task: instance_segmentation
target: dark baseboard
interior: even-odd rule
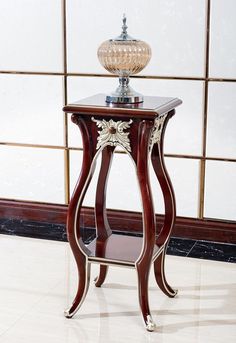
[[[207,219],[199,219],[183,217],[177,217],[175,226],[172,235],[178,237],[199,240],[203,240],[236,244],[236,222],[226,221],[222,221]],[[50,223],[62,225],[66,223],[67,206],[54,204],[20,201],[1,199],[0,202],[0,218],[5,219],[15,219]],[[110,225],[114,231],[129,232],[142,232],[142,213],[117,210],[107,210]],[[84,207],[82,210],[82,220],[81,225],[84,227],[94,227],[94,212],[92,208]],[[156,215],[158,231],[163,223],[163,215]]]
[[[33,221],[53,223],[61,224],[65,224],[66,220],[67,206],[63,205],[44,203],[31,202],[14,200],[0,199],[0,218],[11,219],[19,219]]]

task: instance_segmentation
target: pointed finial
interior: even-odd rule
[[[127,34],[127,30],[128,26],[126,25],[127,17],[126,19],[126,15],[124,12],[123,17],[123,22],[122,31],[122,35],[126,36]]]
[[[111,40],[118,41],[137,41],[137,39],[132,38],[127,32],[128,25],[127,27],[126,23],[127,19],[125,12],[123,15],[122,21],[123,23],[122,27],[122,31],[121,34],[117,37]]]

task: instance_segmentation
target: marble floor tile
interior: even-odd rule
[[[175,237],[172,236],[168,244],[167,254],[178,256],[186,256],[214,260],[230,262],[236,263],[236,244],[229,244],[206,241],[201,241],[190,239]],[[42,222],[29,221],[17,219],[0,219],[0,234],[16,235],[16,236],[37,238],[49,240],[67,241],[66,227],[62,224],[57,224]],[[85,244],[87,244],[95,238],[96,232],[94,228],[85,227],[81,226],[80,233]],[[126,231],[125,235],[141,236],[141,233],[136,233],[132,232],[128,233]],[[122,231],[118,232],[116,231],[117,234],[125,234]]]
[[[167,254],[171,255],[180,256],[187,256],[188,254],[196,243],[196,240],[179,238],[174,237],[176,238],[171,238],[168,244],[167,253]]]
[[[0,233],[11,235],[15,235],[25,237],[39,238],[44,239],[64,241],[66,240],[66,234],[65,225],[61,224],[50,223],[44,222],[23,220],[19,219],[8,219],[2,220],[0,218]]]
[[[234,244],[226,244],[213,242],[201,241],[196,241],[194,245],[187,255],[188,257],[206,258],[210,260],[214,260],[230,262],[236,262],[236,245]]]
[[[100,288],[94,287],[93,281],[98,271],[98,265],[92,265],[92,274],[90,286],[86,299],[77,314],[71,319],[64,318],[63,313],[64,309],[69,306],[75,294],[77,280],[76,267],[68,243],[0,235],[0,256],[1,264],[0,297],[1,310],[0,315],[0,343],[7,343],[63,343],[106,343],[119,342],[150,343],[155,342],[168,343],[182,342],[195,343],[215,343],[234,342],[236,335],[236,323],[235,319],[236,307],[236,264],[173,256],[166,256],[166,272],[169,283],[179,290],[177,297],[173,299],[167,298],[157,287],[152,269],[150,275],[149,293],[151,310],[157,326],[155,331],[150,333],[144,329],[138,305],[137,288],[137,278],[135,270],[115,267],[110,268],[105,284]]]

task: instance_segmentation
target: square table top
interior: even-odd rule
[[[108,116],[114,115],[119,116],[132,116],[152,119],[165,113],[169,112],[182,103],[181,99],[170,97],[144,96],[144,102],[135,104],[112,104],[105,101],[107,95],[100,93],[84,99],[75,102],[67,105],[63,109],[64,112],[71,113],[85,114],[97,116],[99,115]]]

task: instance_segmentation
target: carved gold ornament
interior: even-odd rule
[[[102,120],[98,120],[93,117],[92,116],[92,121],[96,123],[97,127],[102,129],[98,132],[99,135],[97,139],[97,144],[96,148],[98,149],[103,147],[107,145],[115,146],[119,146],[118,145],[122,147],[129,152],[131,152],[130,141],[129,137],[129,132],[125,132],[123,131],[129,128],[130,128],[130,124],[134,121],[130,120],[128,121],[130,122],[118,121],[113,121],[111,118],[108,122],[104,119]]]

